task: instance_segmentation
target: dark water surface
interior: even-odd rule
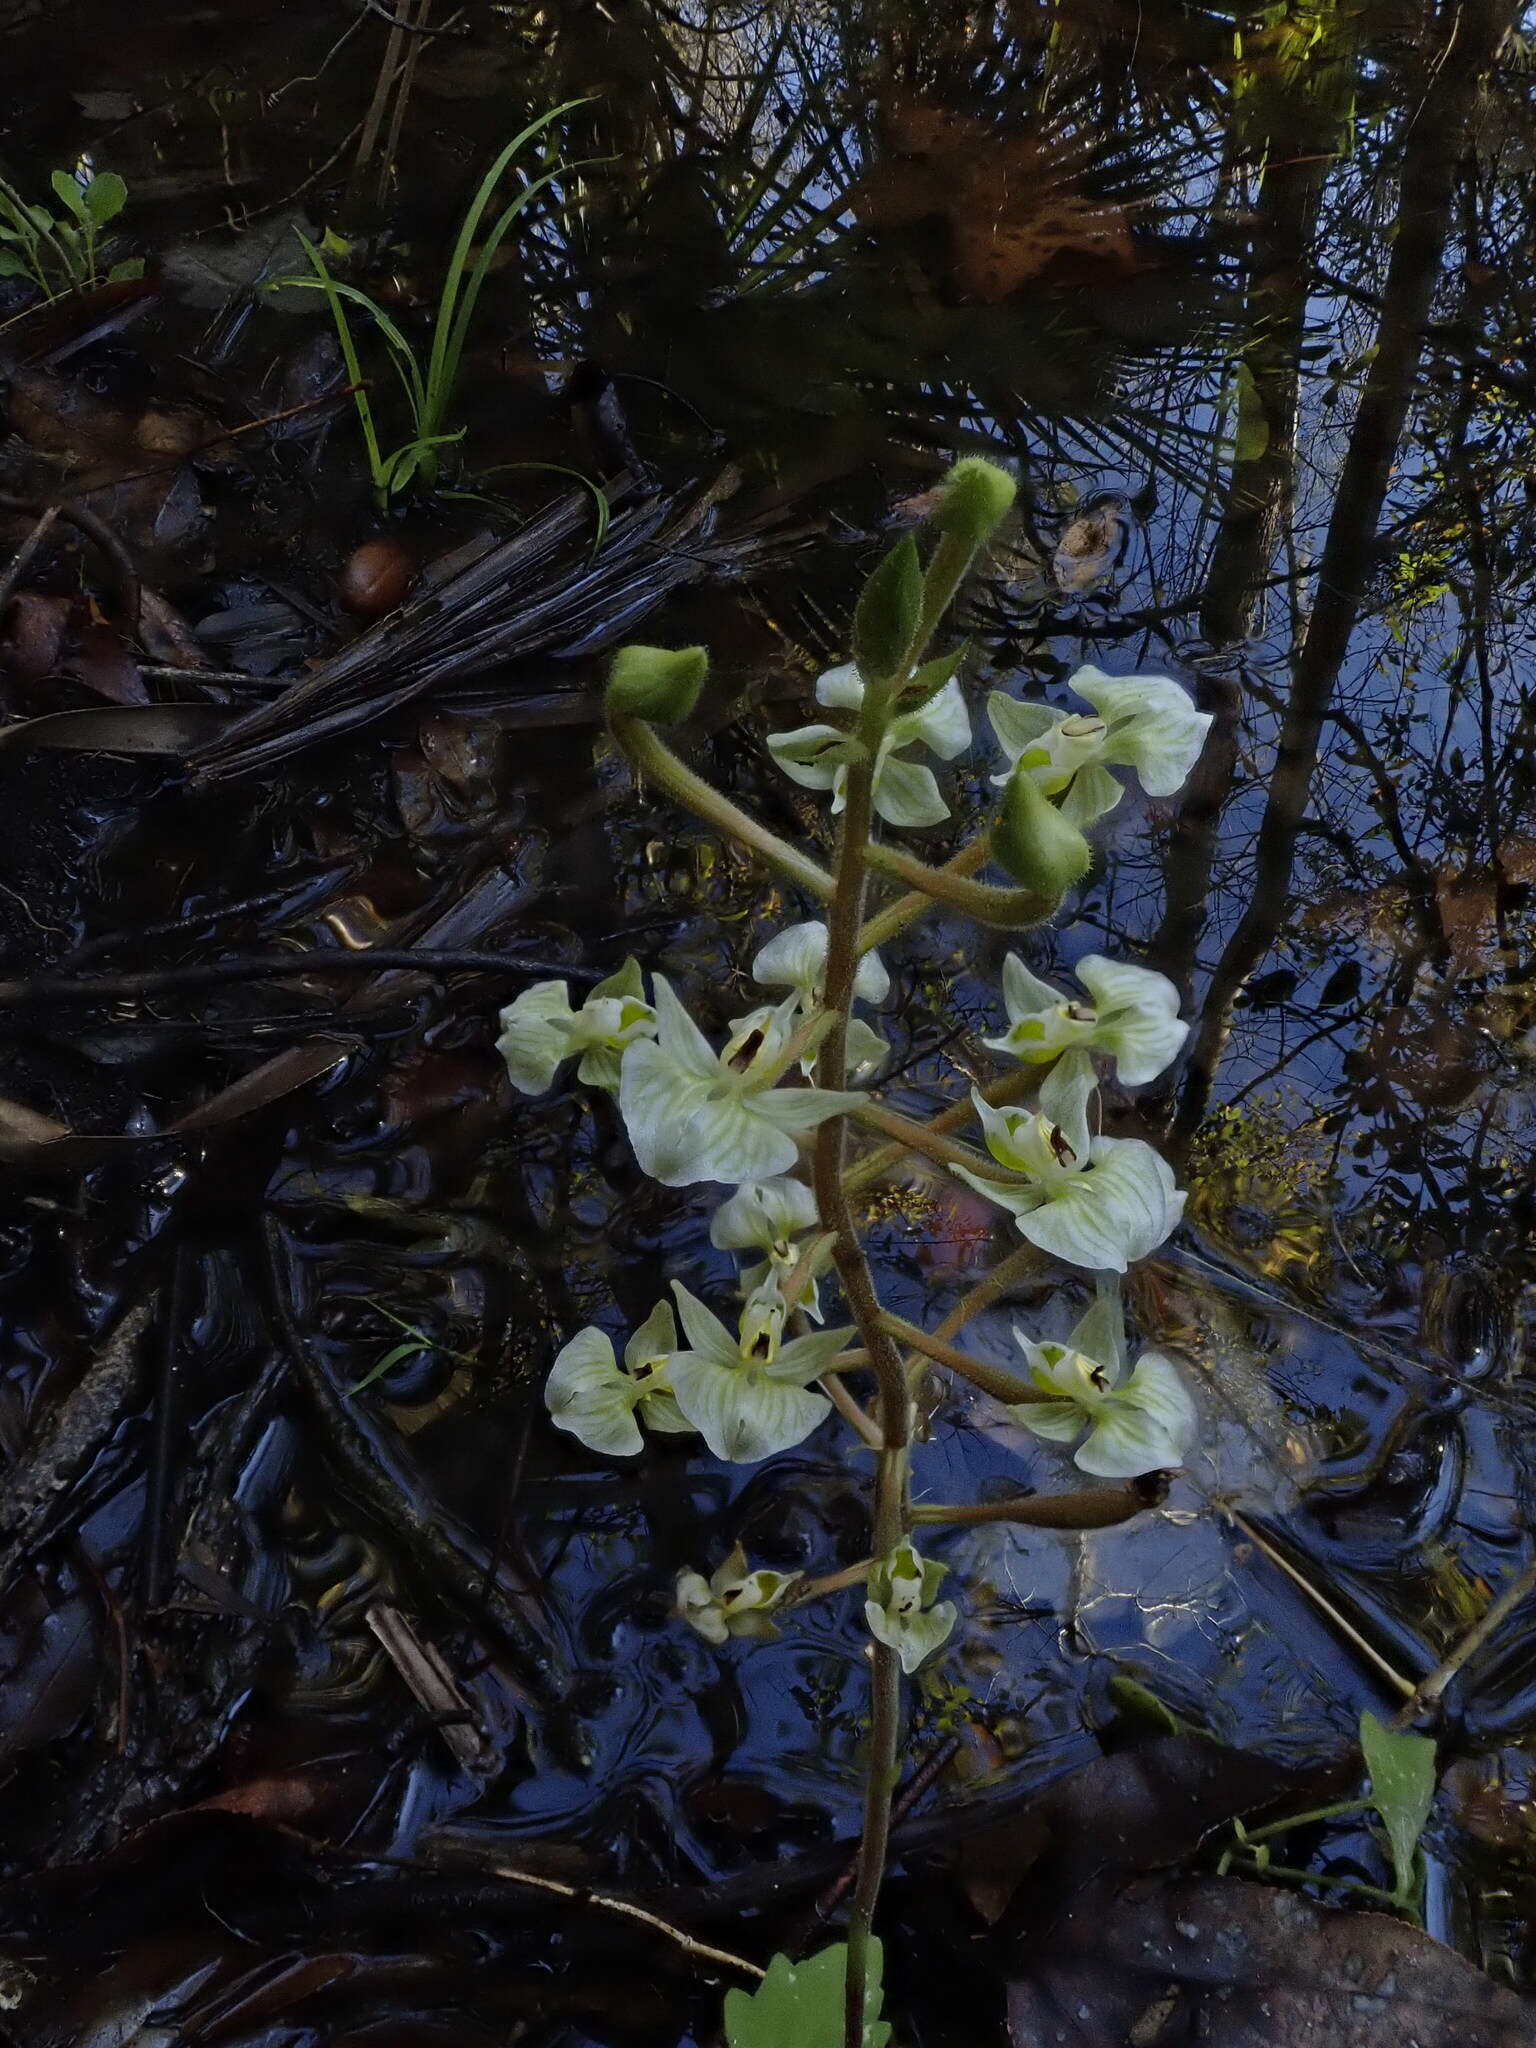
[[[546,553],[508,571],[519,632],[485,658],[398,663],[186,768],[173,756],[3,740],[5,975],[135,973],[262,953],[416,945],[520,954],[605,972],[630,951],[695,991],[706,1026],[739,1012],[760,937],[805,908],[686,818],[636,797],[594,715],[604,650],[630,636],[712,645],[715,678],[693,743],[713,775],[787,831],[826,829],[764,752],[844,647],[854,593],[911,499],[970,448],[1016,464],[1024,512],[963,604],[972,685],[1064,697],[1077,664],[1178,677],[1217,721],[1182,797],[1119,806],[1093,878],[1029,953],[1042,974],[1107,949],[1174,976],[1196,1021],[1184,1070],[1116,1115],[1187,1160],[1188,1222],[1134,1283],[1144,1331],[1194,1360],[1203,1444],[1157,1513],[1087,1539],[982,1527],[935,1543],[965,1589],[963,1632],[916,1697],[912,1760],[954,1739],[932,1802],[1003,1801],[1097,1756],[1116,1678],[1135,1677],[1196,1729],[1305,1769],[1344,1757],[1361,1709],[1393,1710],[1531,1557],[1530,1237],[1535,1016],[1533,71],[1510,7],[1281,7],[740,4],[407,5],[412,34],[357,6],[0,4],[0,171],[35,197],[84,151],[128,180],[121,249],[148,257],[147,281],[44,307],[0,281],[1,493],[79,499],[106,520],[220,679],[188,682],[162,623],[149,675],[123,652],[121,577],[91,544],[48,535],[0,635],[5,719],[157,703],[253,710],[360,630],[340,595],[352,550],[385,535],[418,567],[510,535],[574,487],[542,464],[621,484],[603,549],[581,489]],[[833,1570],[865,1553],[868,1461],[830,1428],[770,1469],[723,1467],[664,1438],[636,1471],[596,1460],[548,1426],[537,1393],[555,1345],[582,1322],[635,1323],[672,1274],[704,1294],[729,1279],[700,1202],[643,1181],[606,1102],[514,1096],[491,1045],[515,978],[297,973],[6,1006],[0,1447],[20,1458],[132,1304],[152,1304],[141,1358],[103,1422],[61,1448],[41,1508],[9,1514],[0,1647],[0,1863],[25,2042],[671,2042],[689,2021],[689,1976],[623,1932],[476,1895],[497,1860],[577,1883],[770,1899],[772,1872],[857,1833],[865,1676],[856,1603],[719,1655],[667,1619],[675,1571],[743,1544],[778,1567]],[[506,246],[475,325],[441,494],[379,517],[324,301],[261,286],[305,264],[294,231],[349,241],[339,259],[417,333],[480,171],[530,115],[567,98],[562,175]],[[1518,1984],[1528,1980],[1536,1670],[1529,1609],[1471,1662],[1446,1699],[1451,1778],[1428,1845],[1430,1930]],[[892,950],[898,1105],[920,1112],[984,1063],[1004,944],[942,920]],[[918,1178],[884,1199],[872,1243],[892,1307],[936,1316],[986,1264],[991,1219]],[[941,1407],[916,1462],[920,1494],[1064,1483],[1063,1457],[977,1403]],[[470,1715],[454,1753],[367,1619],[383,1603],[446,1662]],[[1066,1331],[1075,1298],[1045,1271],[971,1336],[1002,1359],[1014,1317]],[[918,1994],[914,2040],[1000,2039],[990,2008],[931,2011]],[[910,1885],[892,1903],[919,1974],[937,1933]],[[988,791],[982,748],[957,773],[953,842]],[[1342,1833],[1316,1867],[1369,1871],[1370,1844]],[[390,372],[364,339],[377,408],[397,439]],[[358,1394],[405,1322],[427,1341]],[[558,585],[572,594],[547,631],[524,618]],[[36,522],[7,511],[2,561]]]

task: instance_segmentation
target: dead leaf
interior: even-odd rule
[[[1235,1879],[1102,1879],[1080,1890],[1048,1929],[1033,1931],[1021,1973],[1009,1988],[1009,2037],[1015,2048],[1187,2048],[1492,2048],[1528,2048],[1536,2028],[1536,2007],[1415,1928],[1383,1915],[1316,1907],[1290,1891]]]

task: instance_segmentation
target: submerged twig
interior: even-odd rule
[[[356,951],[324,948],[250,956],[237,955],[211,963],[94,976],[40,975],[0,982],[0,1011],[149,997],[228,984],[336,972],[353,974],[392,970],[418,972],[436,979],[455,971],[596,982],[601,971],[566,963],[473,949],[368,948]]]

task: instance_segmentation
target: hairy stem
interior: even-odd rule
[[[933,912],[937,906],[937,898],[925,889],[914,889],[871,917],[860,932],[858,945],[860,954],[868,953],[896,936],[911,924]],[[986,862],[990,854],[989,836],[985,832],[953,856],[937,871],[948,877],[963,878],[974,875]]]
[[[756,852],[808,893],[825,903],[833,894],[833,879],[821,867],[708,784],[677,757],[647,722],[626,713],[611,713],[609,720],[611,735],[637,771],[720,832]]]
[[[864,858],[872,868],[989,926],[1018,931],[1047,921],[1057,907],[1058,899],[1018,885],[1003,887],[979,882],[948,867],[935,868],[898,849],[872,841],[864,847]]]
[[[861,1122],[892,1137],[895,1141],[850,1169],[845,1178],[846,1191],[851,1195],[881,1178],[915,1150],[946,1164],[958,1164],[999,1182],[1026,1179],[971,1147],[949,1141],[947,1134],[975,1117],[974,1106],[968,1096],[924,1123],[874,1103],[864,1106],[857,1114]],[[992,1082],[979,1092],[992,1107],[1017,1102],[1038,1086],[1027,1068]]]
[[[900,1354],[881,1321],[878,1297],[843,1184],[846,1141],[844,1118],[836,1117],[820,1126],[813,1158],[813,1184],[823,1228],[835,1233],[834,1258],[847,1303],[869,1354],[878,1389],[878,1454],[872,1548],[876,1557],[890,1553],[906,1534],[910,1399]],[[868,681],[858,724],[863,756],[849,765],[830,910],[824,1003],[834,1020],[820,1047],[815,1079],[823,1089],[842,1090],[847,1084],[847,1042],[866,889],[865,849],[873,819],[873,770],[891,691]],[[901,1671],[897,1652],[878,1642],[872,1646],[871,1714],[863,1825],[848,1931],[845,2024],[846,2048],[862,2048],[871,1930],[885,1863],[901,1729]]]
[[[1059,1401],[1059,1396],[1043,1392],[1031,1382],[960,1350],[942,1337],[929,1333],[889,1312],[882,1312],[882,1323],[890,1334],[912,1349],[958,1373],[985,1392],[1010,1405],[1026,1405]]]

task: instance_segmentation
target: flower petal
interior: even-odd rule
[[[1059,808],[1064,819],[1084,831],[1110,812],[1121,802],[1124,792],[1115,778],[1101,765],[1091,762],[1078,768],[1060,801]]]
[[[989,693],[987,701],[987,714],[998,742],[1011,766],[1037,741],[1057,723],[1060,715],[1047,706],[1036,703],[1020,702],[1000,690]]]
[[[888,753],[877,768],[874,789],[874,809],[885,822],[897,828],[924,828],[941,822],[950,815],[932,771]]]
[[[1038,1209],[1047,1199],[1044,1189],[1021,1182],[1000,1183],[987,1180],[960,1166],[955,1166],[951,1171],[985,1198],[1010,1212],[1024,1229],[1023,1219]]]
[[[1105,762],[1134,767],[1148,795],[1169,796],[1182,786],[1201,751],[1213,717],[1198,710],[1188,692],[1167,676],[1114,678],[1090,664],[1071,677],[1068,687],[1092,704],[1111,727],[1103,755]]]
[[[1059,1129],[1072,1154],[1072,1164],[1080,1169],[1088,1164],[1092,1144],[1086,1108],[1096,1085],[1091,1059],[1079,1046],[1065,1051],[1042,1083],[1038,1095],[1040,1113]]]
[[[1038,1436],[1047,1440],[1070,1443],[1081,1435],[1089,1419],[1076,1403],[1069,1401],[1009,1405],[1008,1412],[1011,1418]]]
[[[872,1601],[865,1601],[866,1621],[872,1636],[898,1652],[904,1674],[911,1676],[949,1638],[957,1617],[957,1608],[953,1602],[938,1602],[928,1610],[892,1615]]]
[[[1125,1377],[1126,1353],[1123,1309],[1116,1285],[1102,1285],[1095,1299],[1068,1337],[1066,1346],[1099,1362],[1110,1386],[1117,1387]]]
[[[796,1146],[760,1108],[774,1093],[745,1098],[691,1077],[657,1044],[642,1040],[625,1053],[620,1080],[619,1106],[638,1162],[648,1175],[668,1186],[686,1186],[697,1182],[768,1178],[793,1168],[799,1153]],[[811,1121],[820,1122],[831,1110],[824,1110]]]
[[[1047,1191],[1048,1201],[1034,1212],[1020,1216],[1019,1229],[1032,1243],[1066,1262],[1094,1270],[1122,1271],[1163,1242],[1182,1217],[1184,1200],[1164,1159],[1142,1140],[1095,1139],[1092,1171],[1068,1177]]]
[[[818,679],[815,689],[816,701],[824,707],[857,712],[863,707],[864,683],[856,664],[849,662],[825,671]]]
[[[1067,998],[1059,991],[1033,974],[1019,955],[1010,952],[1004,959],[1002,978],[1004,1000],[1010,1024],[1015,1026],[1028,1019],[1061,1008]]]
[[[789,732],[768,735],[767,745],[778,766],[801,786],[815,790],[831,790],[848,756],[849,736],[827,724],[813,724]]]
[[[848,1022],[845,1041],[847,1062],[850,1076],[861,1081],[869,1079],[889,1056],[890,1048],[886,1040],[861,1018],[853,1017]]]
[[[802,1442],[832,1410],[824,1396],[768,1379],[739,1367],[728,1370],[695,1353],[681,1353],[672,1361],[671,1378],[678,1405],[717,1457],[734,1462],[753,1463]]]
[[[808,996],[819,993],[824,983],[829,930],[824,922],[810,921],[785,927],[765,944],[752,962],[751,971],[754,980],[764,985],[793,988]]]
[[[1129,1478],[1182,1464],[1197,1423],[1192,1401],[1173,1362],[1160,1353],[1147,1352],[1138,1361],[1127,1384],[1115,1394],[1074,1458],[1080,1469],[1097,1476]]]
[[[588,1448],[603,1455],[632,1456],[643,1449],[643,1438],[633,1413],[635,1388],[617,1366],[610,1338],[593,1327],[580,1330],[562,1349],[553,1364],[544,1389],[545,1403],[554,1425],[576,1436]]]
[[[565,980],[546,980],[531,985],[500,1012],[501,1033],[496,1043],[514,1086],[530,1095],[542,1094],[552,1085],[557,1069],[569,1050],[574,1015]]]
[[[1179,1018],[1179,992],[1173,983],[1159,972],[1089,954],[1077,963],[1074,973],[1093,996],[1099,1020],[1094,1043],[1114,1055],[1119,1079],[1127,1086],[1141,1086],[1157,1077],[1179,1053],[1190,1027]]]
[[[952,678],[918,710],[900,715],[893,723],[893,729],[903,736],[897,744],[920,743],[944,760],[953,759],[970,745],[972,736],[969,711],[959,683]]]
[[[760,1249],[766,1251],[817,1224],[818,1214],[815,1198],[809,1187],[797,1179],[784,1176],[742,1184],[714,1213],[709,1230],[710,1243],[718,1249]]]
[[[736,1371],[741,1363],[738,1338],[722,1322],[679,1281],[674,1279],[671,1283],[683,1329],[693,1352],[726,1370]]]
[[[668,1357],[678,1349],[677,1327],[671,1304],[662,1298],[642,1323],[631,1335],[624,1348],[624,1363],[627,1370],[635,1372],[651,1366]]]
[[[665,977],[658,973],[654,977],[657,1042],[670,1060],[699,1080],[713,1082],[719,1078],[720,1060],[707,1039],[677,997]]]
[[[783,1345],[776,1359],[766,1369],[768,1377],[786,1384],[805,1386],[822,1374],[839,1353],[856,1341],[855,1332],[847,1326],[805,1334]]]
[[[765,1119],[777,1131],[794,1137],[813,1130],[832,1116],[860,1108],[867,1098],[857,1091],[834,1091],[812,1088],[779,1086],[749,1098],[755,1118]],[[768,1171],[783,1172],[795,1162],[792,1156]]]

